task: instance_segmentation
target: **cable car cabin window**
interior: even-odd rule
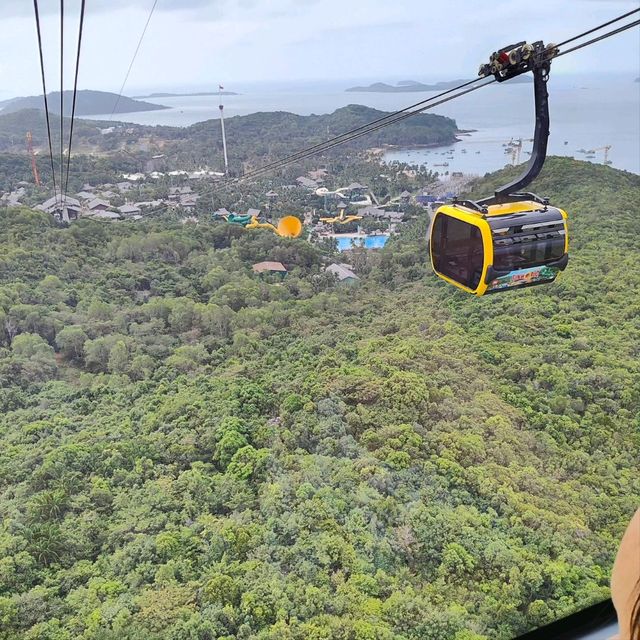
[[[436,217],[432,237],[432,251],[434,266],[436,271],[473,290],[478,287],[482,275],[484,260],[484,248],[480,230],[478,227],[449,216],[440,214]]]
[[[508,271],[542,265],[562,258],[565,250],[565,236],[563,230],[552,230],[535,233],[523,233],[511,235],[506,233],[494,236],[494,269]]]

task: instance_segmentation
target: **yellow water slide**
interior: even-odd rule
[[[286,216],[279,220],[277,227],[270,223],[262,223],[254,216],[249,224],[247,224],[245,228],[250,229],[262,228],[270,230],[282,237],[289,238],[297,238],[302,234],[303,226],[300,220],[294,216]]]
[[[278,223],[277,232],[281,237],[290,238],[297,238],[302,234],[303,226],[300,220],[294,216],[284,216]]]

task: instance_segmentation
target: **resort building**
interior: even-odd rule
[[[332,273],[337,278],[340,283],[344,283],[350,285],[356,283],[359,279],[357,275],[351,270],[350,265],[343,263],[335,263],[328,266],[325,271],[328,273]]]

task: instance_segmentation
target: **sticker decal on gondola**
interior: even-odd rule
[[[491,281],[488,286],[487,291],[492,291],[514,287],[553,281],[559,273],[560,269],[543,265],[539,267],[534,267],[512,271],[505,276],[501,276]]]

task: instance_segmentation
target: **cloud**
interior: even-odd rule
[[[211,87],[224,79],[230,87],[241,82],[329,78],[333,80],[370,78],[432,80],[468,76],[496,48],[517,40],[562,40],[619,14],[630,5],[624,0],[617,9],[610,0],[537,0],[536,6],[526,9],[516,3],[503,5],[499,22],[474,0],[458,0],[454,3],[430,3],[426,12],[424,0],[245,0],[159,0],[124,93]],[[118,91],[154,0],[88,0],[80,77],[80,87]],[[0,18],[3,29],[0,45],[0,89],[11,96],[41,93],[40,74],[32,5],[28,0],[0,0]],[[559,60],[553,74],[575,71],[600,71],[609,69],[611,59],[615,59],[622,70],[637,74],[638,33],[629,32]],[[43,13],[43,41],[48,83],[58,82],[58,22],[59,0],[39,0]],[[75,32],[80,0],[64,0],[69,19],[65,55],[67,83],[72,81],[75,56]],[[550,25],[547,16],[553,13],[555,22]]]

